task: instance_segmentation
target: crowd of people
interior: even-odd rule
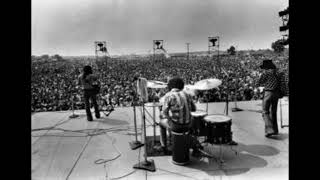
[[[211,57],[207,56],[191,56],[188,61],[187,58],[164,58],[163,56],[149,57],[144,57],[128,60],[124,59],[104,58],[97,60],[93,59],[71,60],[66,59],[58,61],[48,62],[32,61],[31,94],[31,112],[48,111],[57,111],[75,109],[84,109],[84,104],[81,90],[77,83],[77,78],[81,72],[84,65],[93,63],[93,72],[98,76],[101,83],[101,92],[98,99],[107,98],[115,107],[120,106],[131,106],[135,95],[135,90],[134,77],[139,76],[151,80],[166,82],[169,77],[178,76],[184,79],[185,84],[193,84],[198,81],[209,78],[217,78],[222,81],[222,85],[217,89],[213,89],[205,91],[198,91],[194,99],[200,103],[209,102],[218,102],[225,101],[227,96],[230,101],[257,100],[262,98],[262,91],[257,84],[257,81],[261,72],[259,66],[264,58],[272,59],[279,69],[281,71],[288,73],[288,55],[284,54],[272,54],[267,57],[263,54],[240,54],[236,55],[223,55]],[[166,93],[166,89],[148,89],[149,93],[149,102],[157,101]]]

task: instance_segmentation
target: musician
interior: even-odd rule
[[[95,84],[99,83],[97,76],[93,75],[92,69],[91,66],[87,66],[89,65],[85,66],[84,65],[83,72],[78,78],[78,84],[82,86],[83,91],[84,95],[85,106],[87,118],[88,121],[92,121],[93,120],[92,115],[90,109],[90,104],[89,99],[91,99],[93,105],[95,110],[95,116],[96,118],[100,118],[100,114],[99,109],[96,98],[97,93],[95,88],[94,87]]]
[[[192,124],[191,120],[192,120],[191,112],[196,111],[196,107],[190,95],[182,91],[184,87],[184,83],[182,79],[178,77],[176,77],[169,80],[168,85],[169,92],[164,96],[164,101],[162,109],[162,117],[160,121],[160,140],[163,151],[167,154],[169,152],[167,148],[167,137],[166,130],[173,131],[178,133],[182,133],[191,130]],[[193,155],[196,156],[203,154],[199,149],[204,149],[200,144],[196,139],[197,138],[190,137],[190,142],[193,149]]]
[[[273,60],[264,60],[262,65],[260,67],[263,71],[258,81],[258,85],[264,87],[264,93],[262,105],[262,113],[263,119],[265,123],[265,137],[269,138],[273,135],[277,135],[278,133],[277,116],[277,107],[278,101],[280,94],[280,86],[278,77],[279,77],[277,69],[275,65],[272,61]]]

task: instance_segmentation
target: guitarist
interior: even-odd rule
[[[280,76],[281,76],[272,60],[264,60],[262,65],[260,67],[263,71],[259,79],[258,84],[259,85],[264,87],[264,94],[262,104],[262,113],[263,119],[265,123],[265,137],[269,138],[273,135],[277,135],[278,133],[277,116],[277,110],[278,102],[279,98],[282,98],[283,94],[281,90],[281,81]]]
[[[81,85],[83,90],[85,103],[85,108],[88,122],[89,121],[93,121],[92,115],[90,109],[90,103],[89,99],[91,99],[91,101],[94,107],[95,111],[95,116],[96,118],[100,118],[100,114],[99,109],[97,102],[97,96],[96,96],[99,92],[100,83],[99,82],[97,76],[93,75],[92,69],[90,65],[84,66],[83,71],[83,72],[78,78],[78,84]]]

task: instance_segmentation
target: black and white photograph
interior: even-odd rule
[[[289,180],[289,0],[31,0],[31,95],[31,179],[36,180],[169,180]]]

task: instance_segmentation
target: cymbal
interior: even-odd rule
[[[209,90],[215,88],[216,88],[222,84],[222,81],[218,79],[212,78],[214,79],[206,79],[199,81],[194,84],[194,88],[198,90]]]
[[[167,83],[166,83],[159,81],[152,80],[148,80],[147,83],[147,87],[149,88],[153,88],[157,89],[166,88],[167,87]]]

